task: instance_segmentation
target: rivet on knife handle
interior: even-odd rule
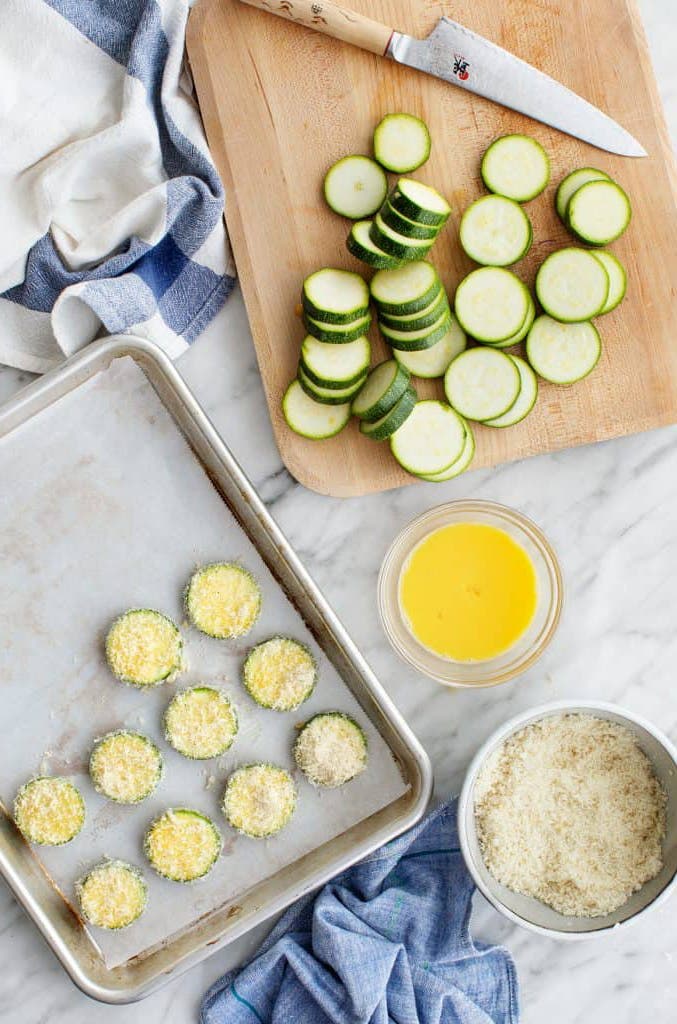
[[[274,14],[379,55],[385,55],[393,30],[378,22],[325,0],[242,0],[248,4]]]

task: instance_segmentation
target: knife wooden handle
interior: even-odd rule
[[[248,4],[274,14],[379,55],[385,55],[393,30],[387,26],[325,0],[242,0]]]

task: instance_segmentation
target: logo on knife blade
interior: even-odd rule
[[[462,54],[454,53],[453,74],[462,81],[468,80],[469,76],[469,62],[464,58]]]

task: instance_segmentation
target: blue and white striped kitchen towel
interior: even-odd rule
[[[222,306],[234,283],[233,270],[222,217],[223,189],[209,154],[182,52],[190,0],[1,0],[0,43],[0,362],[43,373],[101,332],[130,332],[156,341],[172,358],[180,355]]]

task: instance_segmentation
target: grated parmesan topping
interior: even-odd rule
[[[162,757],[156,746],[147,738],[139,734],[117,730],[98,741],[94,748],[90,761],[90,774],[95,788],[110,799],[125,804],[137,803],[150,795],[162,777]]]
[[[647,881],[655,877],[662,868],[662,842],[666,825],[666,796],[648,760],[629,729],[617,723],[582,714],[552,716],[521,729],[490,756],[476,782],[475,810],[478,836],[485,864],[494,877],[513,891],[532,896],[565,915],[595,917],[613,912]]]
[[[159,873],[172,880],[185,882],[193,880],[206,874],[217,859],[221,846],[220,834],[211,820],[198,812],[184,809],[170,809],[152,823],[146,837],[146,851],[151,864]]]
[[[200,759],[217,757],[230,747],[238,729],[237,715],[233,706],[227,696],[218,690],[208,687],[194,687],[176,694],[168,706],[165,716],[165,727],[167,740],[177,751],[189,757]]]
[[[28,840],[43,845],[60,845],[73,839],[82,828],[85,818],[85,807],[80,793],[69,780],[59,777],[46,777],[32,780],[20,790],[15,801],[14,814],[17,826]]]
[[[242,636],[250,630],[257,618],[261,608],[261,592],[253,576],[239,565],[226,563],[208,565],[196,572],[189,583],[186,601],[189,617],[196,628],[214,637],[225,639]]]
[[[313,784],[333,788],[346,783],[364,770],[367,762],[366,740],[362,731],[352,719],[342,713],[334,712],[315,716],[302,728],[294,747],[294,756],[299,767]]]
[[[280,711],[289,711],[297,707],[310,696],[316,681],[316,665],[313,656],[305,646],[292,639],[281,637],[275,637],[254,647],[248,656],[244,668],[245,684],[252,697],[262,706]]]
[[[132,923],[142,914],[147,902],[147,890],[144,880],[138,870],[122,861],[109,861],[95,867],[80,881],[76,884],[76,890],[83,915],[88,922],[98,927],[109,929],[117,929],[126,927]]]
[[[113,624],[106,638],[106,654],[111,671],[121,680],[138,685],[152,685],[162,682],[181,668],[181,657],[182,643],[178,629],[168,618],[156,611],[145,609],[134,609],[119,617]]]
[[[223,809],[226,818],[233,827],[252,837],[259,838],[267,837],[281,830],[291,817],[296,803],[296,792],[292,778],[284,769],[268,764],[254,764],[240,768],[229,778],[224,796]]]

